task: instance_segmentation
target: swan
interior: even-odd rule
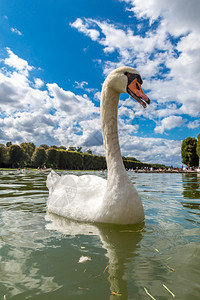
[[[145,95],[141,87],[142,83],[141,77],[135,69],[126,66],[118,68],[111,72],[105,80],[103,84],[101,96],[101,120],[102,130],[108,173],[107,180],[94,175],[87,175],[77,176],[72,174],[59,176],[55,171],[51,171],[47,177],[47,186],[49,190],[49,196],[47,202],[47,210],[52,213],[74,220],[90,222],[120,224],[136,224],[144,221],[144,209],[140,198],[125,169],[122,159],[118,137],[117,119],[118,113],[118,104],[121,93],[128,93],[145,108],[150,102],[149,98]]]

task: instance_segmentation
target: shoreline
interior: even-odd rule
[[[127,171],[135,173],[143,173],[141,174],[148,173],[155,173],[160,174],[158,173],[173,174],[200,174],[200,169],[192,170],[183,170],[179,169],[171,170],[160,170],[162,169],[156,170],[144,170],[138,169],[140,170],[127,170]],[[26,172],[30,171],[43,172],[48,172],[52,170],[53,169],[47,168],[49,169],[40,169],[40,170],[32,168],[23,169],[11,168],[0,168],[0,171],[11,171]],[[71,172],[86,172],[84,171],[93,172],[99,172],[103,173],[107,171],[103,170],[59,170],[55,169],[55,171],[60,172],[68,171]]]

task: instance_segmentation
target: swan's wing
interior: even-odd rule
[[[74,176],[73,179],[76,183],[77,192],[77,196],[79,200],[85,198],[85,201],[89,201],[96,202],[98,198],[99,200],[102,199],[103,199],[104,194],[107,184],[107,180],[102,178],[98,176],[92,175],[84,175],[80,176]]]
[[[95,217],[96,212],[100,206],[102,202],[105,192],[107,184],[107,180],[97,176],[93,175],[81,175],[83,176],[70,175],[56,176],[53,172],[53,175],[48,175],[47,182],[49,188],[49,198],[47,204],[48,211],[52,212],[65,217],[74,219],[79,220],[85,220],[92,221]]]

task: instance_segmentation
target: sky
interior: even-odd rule
[[[75,0],[71,1],[61,0],[0,0],[0,143],[10,142],[17,144],[24,142],[32,142],[37,146],[43,144],[69,147],[73,146],[82,147],[83,152],[90,148],[94,154],[104,155],[100,118],[100,96],[102,84],[109,72],[118,67],[127,65],[137,69],[140,73],[143,80],[143,89],[151,100],[151,104],[145,109],[126,94],[120,95],[118,127],[121,150],[123,156],[135,157],[143,162],[181,166],[181,141],[189,136],[196,137],[200,132],[200,31],[200,0],[194,0],[123,0]]]

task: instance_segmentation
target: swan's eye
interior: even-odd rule
[[[136,87],[139,91],[140,89],[140,88],[138,84],[139,83],[136,83]]]

